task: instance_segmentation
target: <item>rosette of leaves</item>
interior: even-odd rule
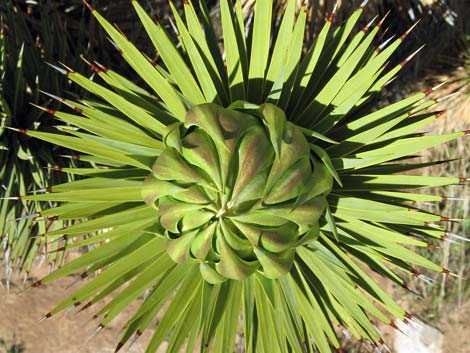
[[[186,263],[194,258],[200,261],[201,274],[206,281],[215,284],[229,279],[244,280],[256,271],[268,278],[277,278],[288,272],[294,259],[296,247],[314,241],[319,235],[319,219],[325,208],[324,197],[332,188],[333,178],[324,163],[310,154],[310,146],[302,130],[287,120],[282,110],[270,103],[261,106],[254,112],[258,117],[232,109],[224,109],[214,104],[204,104],[193,107],[187,114],[184,123],[173,124],[163,139],[165,148],[155,163],[152,174],[145,182],[143,192],[145,201],[157,210],[160,225],[165,231],[167,253],[176,263]]]
[[[331,13],[311,48],[302,52],[306,12],[295,12],[295,1],[288,2],[277,33],[272,35],[273,1],[256,1],[251,23],[244,24],[241,4],[223,0],[219,3],[224,46],[221,50],[203,0],[199,17],[191,1],[184,2],[184,17],[172,6],[178,37],[171,36],[162,24],[153,22],[136,0],[132,3],[161,59],[157,64],[148,60],[129,40],[94,9],[88,6],[122,55],[146,85],[139,85],[98,63],[89,63],[98,76],[95,81],[67,68],[57,68],[71,80],[97,97],[84,103],[55,97],[76,111],[72,114],[43,108],[68,125],[60,127],[61,133],[28,130],[19,132],[78,151],[81,157],[95,162],[96,168],[62,168],[66,172],[86,177],[82,180],[52,186],[46,194],[23,197],[27,200],[63,201],[63,205],[46,213],[59,219],[89,219],[81,223],[47,233],[52,241],[62,236],[77,240],[64,248],[95,245],[94,249],[32,285],[37,286],[81,270],[81,278],[97,275],[44,316],[48,318],[68,308],[92,309],[105,298],[119,291],[94,313],[100,320],[96,333],[145,293],[145,298],[125,326],[116,351],[138,338],[147,329],[154,328],[146,353],[155,352],[165,340],[167,352],[234,352],[237,333],[242,333],[244,352],[328,352],[342,349],[334,327],[341,326],[376,347],[383,342],[372,319],[395,326],[393,318],[407,321],[412,317],[365,272],[368,267],[406,289],[405,277],[410,273],[421,277],[421,268],[448,273],[445,269],[412,251],[414,247],[430,247],[448,234],[442,222],[450,219],[418,209],[416,201],[441,202],[444,198],[431,194],[416,194],[405,189],[427,188],[467,182],[463,177],[422,177],[415,170],[436,163],[416,164],[412,159],[420,151],[465,135],[463,131],[441,136],[425,135],[416,132],[442,113],[426,111],[437,102],[426,98],[433,88],[375,110],[374,101],[385,84],[395,77],[411,56],[395,67],[387,67],[387,62],[409,33],[381,42],[378,36],[383,20],[354,32],[365,2],[339,27]]]

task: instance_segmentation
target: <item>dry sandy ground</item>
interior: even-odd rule
[[[68,277],[38,288],[34,288],[19,295],[17,293],[23,286],[21,281],[14,281],[9,294],[4,287],[0,289],[0,338],[5,339],[10,347],[14,343],[23,345],[24,349],[21,353],[113,353],[119,338],[119,330],[125,325],[125,317],[119,317],[108,327],[102,330],[87,343],[82,345],[83,341],[95,330],[99,322],[89,320],[94,313],[91,307],[87,312],[78,313],[75,311],[39,322],[40,318],[57,304],[77,287],[65,289],[76,278]],[[144,351],[146,343],[149,338],[149,333],[142,335],[128,353],[139,353]],[[41,273],[35,273],[33,280],[38,280]],[[0,347],[0,353],[3,353],[4,348]]]
[[[444,353],[470,353],[470,301],[469,301],[459,309],[451,313],[440,321],[438,327],[444,335]]]
[[[4,287],[0,289],[0,339],[6,340],[10,345],[14,343],[22,344],[24,348],[23,353],[113,353],[119,337],[119,329],[125,324],[125,315],[120,316],[111,326],[106,328],[99,333],[88,343],[82,345],[84,339],[92,333],[99,322],[89,320],[95,311],[89,311],[80,313],[72,312],[64,316],[61,315],[39,322],[40,318],[70,293],[74,288],[65,289],[76,277],[68,277],[42,287],[32,289],[19,295],[15,294],[24,286],[20,281],[14,281],[9,294]],[[470,353],[470,301],[459,310],[448,314],[446,318],[440,321],[438,327],[444,335],[444,353]],[[143,353],[150,335],[148,331],[139,339],[128,353]],[[384,338],[391,347],[389,332],[385,332]],[[43,273],[37,272],[31,280],[37,280]],[[5,349],[0,346],[0,353],[4,353]],[[164,347],[160,348],[159,353],[164,353]],[[124,347],[123,352],[127,351]]]

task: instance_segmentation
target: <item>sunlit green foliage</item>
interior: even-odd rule
[[[62,168],[64,172],[87,177],[82,180],[52,186],[48,193],[23,197],[23,200],[65,202],[41,215],[66,220],[88,218],[85,222],[46,233],[48,240],[76,239],[68,248],[93,244],[97,247],[33,285],[37,286],[81,270],[83,278],[100,273],[47,314],[46,318],[74,306],[88,308],[120,289],[95,315],[100,318],[99,331],[145,292],[145,299],[127,322],[117,349],[141,335],[160,316],[146,352],[154,352],[167,339],[167,352],[194,351],[234,352],[236,333],[242,332],[245,352],[327,352],[341,347],[334,328],[341,325],[355,336],[378,346],[382,341],[370,317],[393,326],[393,317],[404,321],[412,318],[364,271],[368,267],[404,287],[403,273],[420,275],[419,267],[442,272],[448,271],[414,252],[411,247],[425,247],[444,236],[443,217],[416,208],[414,201],[440,202],[443,198],[429,194],[413,194],[404,189],[427,188],[467,182],[459,177],[423,177],[415,171],[428,165],[413,163],[413,156],[423,150],[465,136],[465,131],[438,136],[416,133],[439,114],[425,111],[437,102],[426,98],[433,88],[374,111],[371,99],[395,76],[411,57],[393,68],[386,65],[409,32],[382,42],[377,38],[382,21],[370,24],[360,32],[353,31],[364,7],[357,8],[341,27],[334,24],[332,12],[311,48],[303,53],[306,13],[296,12],[295,1],[288,2],[278,31],[271,42],[273,1],[257,1],[249,24],[244,22],[240,2],[220,1],[223,53],[203,1],[199,4],[203,13],[198,16],[191,2],[184,2],[184,20],[172,6],[178,44],[162,25],[153,21],[136,1],[131,2],[161,59],[157,64],[151,63],[124,35],[89,5],[90,9],[128,63],[146,85],[139,85],[98,63],[89,63],[98,77],[93,80],[68,68],[58,70],[97,98],[77,101],[54,97],[77,113],[46,110],[64,123],[57,132],[30,130],[17,132],[81,152],[80,159],[96,163],[96,168]],[[233,206],[237,195],[244,194],[246,204]]]

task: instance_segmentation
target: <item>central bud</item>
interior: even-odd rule
[[[295,254],[295,248],[315,240],[319,233],[319,219],[325,208],[324,196],[331,191],[333,180],[325,165],[310,153],[310,145],[300,128],[287,120],[283,111],[271,104],[240,111],[223,108],[213,104],[203,104],[192,108],[187,114],[184,122],[170,126],[164,139],[165,149],[155,163],[152,174],[146,179],[143,190],[145,201],[157,209],[158,222],[165,232],[168,254],[177,263],[199,261],[202,276],[210,283],[217,283],[229,279],[242,280],[257,271],[269,278],[277,278],[290,270]]]

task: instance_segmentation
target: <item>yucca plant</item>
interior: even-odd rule
[[[59,14],[53,11],[48,5],[41,4],[28,12],[12,1],[0,1],[1,20],[0,29],[0,240],[0,258],[6,271],[6,281],[9,282],[13,269],[24,270],[26,274],[30,271],[37,254],[44,254],[45,239],[34,237],[38,234],[43,234],[48,230],[64,227],[61,222],[34,222],[31,216],[48,207],[49,203],[23,200],[17,203],[16,196],[20,194],[33,193],[45,188],[49,183],[59,183],[72,180],[71,176],[61,175],[50,170],[53,165],[67,163],[64,159],[59,157],[60,151],[58,147],[26,136],[20,136],[4,127],[13,127],[23,129],[49,128],[54,124],[51,118],[33,106],[35,104],[48,104],[49,99],[40,94],[41,89],[51,92],[60,92],[70,87],[69,81],[47,65],[43,60],[64,60],[64,57],[71,58],[68,36],[58,20]],[[48,253],[47,260],[52,268],[63,261],[63,253]],[[43,17],[43,23],[38,28],[32,25],[34,16]],[[52,102],[50,107],[59,106],[56,102]],[[77,52],[82,50],[77,44]]]
[[[81,270],[81,279],[97,275],[47,314],[45,318],[75,307],[88,309],[116,292],[94,315],[101,320],[96,331],[103,329],[133,301],[145,297],[126,325],[116,351],[139,337],[146,329],[156,327],[145,352],[155,352],[165,340],[168,352],[233,352],[238,334],[245,352],[330,352],[332,348],[342,351],[335,327],[341,327],[377,347],[383,342],[371,318],[396,327],[393,318],[406,321],[413,316],[397,304],[368,274],[370,268],[406,289],[405,274],[421,275],[420,268],[450,272],[413,252],[413,247],[431,247],[448,233],[442,223],[451,219],[417,209],[415,201],[441,202],[444,198],[431,194],[415,194],[405,189],[428,188],[468,182],[465,177],[423,177],[411,171],[437,163],[416,164],[412,159],[420,151],[466,135],[468,131],[436,136],[416,132],[441,114],[425,111],[437,102],[426,98],[436,87],[376,110],[373,99],[413,55],[395,67],[387,68],[387,61],[411,31],[377,44],[382,20],[352,34],[366,1],[341,26],[335,26],[333,10],[309,51],[302,53],[306,12],[295,12],[295,1],[288,2],[277,34],[272,38],[273,1],[257,0],[249,27],[244,23],[241,4],[220,0],[220,10],[223,39],[222,52],[204,1],[199,2],[200,16],[191,1],[184,1],[184,20],[172,4],[177,43],[160,23],[155,23],[135,0],[133,5],[162,61],[154,65],[117,29],[87,4],[124,58],[148,86],[139,85],[98,63],[89,63],[99,78],[92,80],[66,67],[56,69],[97,98],[80,101],[54,97],[74,110],[74,114],[42,108],[64,122],[57,133],[16,129],[20,133],[76,150],[80,159],[95,162],[96,168],[65,168],[61,171],[86,177],[82,180],[51,186],[46,194],[21,197],[25,200],[64,202],[61,206],[41,213],[40,222],[52,217],[62,220],[88,219],[81,223],[44,234],[54,245],[70,238],[76,241],[58,250],[89,245],[97,247],[32,285],[36,287]]]
[[[36,192],[45,189],[47,185],[73,180],[72,175],[59,174],[52,170],[55,165],[73,164],[74,161],[61,158],[60,154],[69,154],[68,151],[48,143],[17,134],[4,128],[5,126],[26,129],[46,129],[55,124],[51,116],[37,109],[33,105],[46,105],[50,108],[58,108],[61,104],[41,94],[40,90],[55,93],[70,91],[82,93],[79,87],[70,85],[69,80],[59,74],[46,63],[51,62],[72,62],[77,69],[82,69],[85,65],[79,56],[83,54],[91,55],[97,43],[102,44],[93,34],[88,35],[84,29],[92,25],[87,17],[81,15],[88,13],[80,0],[66,2],[60,1],[46,1],[32,2],[1,0],[0,5],[0,177],[0,259],[5,267],[7,286],[14,270],[23,271],[26,279],[34,263],[40,263],[37,258],[46,259],[52,269],[59,266],[63,260],[63,253],[45,252],[45,238],[36,235],[64,226],[61,221],[34,222],[32,216],[41,213],[44,208],[50,207],[50,203],[30,201],[16,202],[16,195]],[[112,7],[112,13],[125,8],[126,3],[122,2]],[[57,244],[48,248],[53,251]]]

